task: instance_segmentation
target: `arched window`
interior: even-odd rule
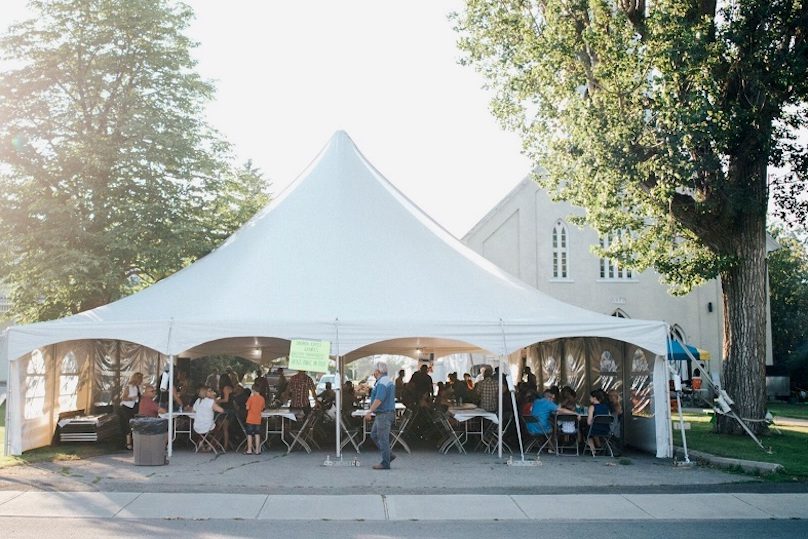
[[[631,269],[620,266],[617,261],[609,258],[602,257],[600,260],[600,279],[609,280],[629,280],[633,279],[633,274]],[[599,244],[601,248],[605,249],[620,238],[620,232],[616,236],[606,234],[600,237]]]
[[[553,279],[568,279],[568,239],[567,230],[563,220],[559,219],[554,226],[552,232],[552,271]]]

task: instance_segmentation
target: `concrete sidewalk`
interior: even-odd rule
[[[423,521],[466,520],[481,521],[525,521],[652,520],[779,519],[808,519],[808,494],[755,494],[749,493],[713,494],[518,495],[262,495],[258,494],[91,492],[2,491],[0,495],[0,527],[4,517],[201,520],[213,519],[248,520]]]

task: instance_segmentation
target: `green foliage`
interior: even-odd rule
[[[771,448],[772,453],[763,452],[748,436],[731,436],[715,433],[709,418],[703,415],[693,415],[685,414],[685,420],[691,424],[691,429],[686,432],[688,448],[718,456],[781,464],[785,469],[784,473],[778,474],[780,479],[804,480],[808,479],[808,461],[804,458],[806,445],[808,441],[808,429],[800,427],[779,426],[780,434],[770,431],[760,437],[764,447]],[[674,445],[682,446],[681,431],[673,429]]]
[[[767,207],[767,165],[791,164],[790,175],[772,186],[778,193],[804,189],[805,144],[796,141],[796,130],[806,125],[806,109],[808,48],[805,39],[808,15],[800,0],[758,0],[721,2],[653,1],[577,0],[467,0],[467,10],[454,16],[465,61],[483,73],[495,95],[491,109],[505,126],[522,134],[525,152],[548,172],[537,179],[556,196],[587,209],[586,222],[601,233],[627,232],[604,253],[640,270],[653,266],[680,293],[739,264],[744,256],[740,243],[762,237]],[[798,203],[787,210],[804,218]],[[788,195],[777,198],[784,211]]]
[[[187,6],[165,0],[43,0],[30,2],[38,16],[11,27],[0,40],[0,54],[11,68],[0,76],[0,273],[11,287],[15,315],[23,322],[54,318],[102,305],[171,274],[207,252],[241,224],[266,198],[266,185],[251,164],[233,171],[230,147],[204,120],[204,106],[213,97],[213,85],[198,76],[190,52],[195,44],[184,35],[193,13]]]
[[[808,248],[805,242],[792,235],[785,233],[782,229],[772,228],[771,232],[781,247],[769,255],[768,266],[769,273],[773,355],[775,364],[784,364],[789,369],[793,385],[800,387],[808,387],[808,333]]]

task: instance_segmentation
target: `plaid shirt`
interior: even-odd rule
[[[476,385],[476,390],[479,396],[481,408],[487,411],[497,411],[499,405],[498,396],[499,382],[493,378],[485,378]]]
[[[316,386],[310,377],[302,372],[300,372],[290,378],[288,382],[288,387],[291,397],[290,407],[295,408],[306,408],[310,406],[309,397],[311,391],[315,390]]]

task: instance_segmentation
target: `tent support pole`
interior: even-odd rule
[[[338,317],[335,321],[336,353],[336,377],[337,381],[335,389],[336,395],[336,426],[335,424],[336,433],[335,437],[336,443],[335,454],[337,459],[341,459],[341,431],[342,425],[341,421],[342,401],[342,372],[343,368],[340,348],[339,331],[339,321]]]
[[[498,374],[498,458],[502,460],[502,445],[503,431],[502,427],[503,421],[503,367],[502,356],[499,357]]]
[[[174,364],[175,356],[172,354],[168,356],[169,362],[168,400],[168,440],[167,455],[170,461],[173,454],[174,425],[173,424],[174,420],[173,416],[174,410],[173,411],[174,397]]]
[[[6,396],[5,421],[6,431],[4,441],[4,456],[10,456],[11,439],[13,427],[16,426],[10,423],[12,400],[13,400],[12,389],[14,385],[14,381],[12,379],[12,360],[9,356],[9,336],[7,331],[3,343],[5,350],[5,355],[7,362],[7,377]]]

